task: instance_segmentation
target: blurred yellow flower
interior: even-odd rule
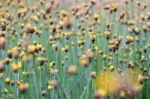
[[[107,94],[107,95],[115,92],[118,90],[120,82],[119,81],[119,80],[116,75],[115,72],[112,72],[108,70],[104,71],[103,70],[100,74],[100,75],[97,76],[96,81],[96,89],[99,90],[103,90],[103,92]]]

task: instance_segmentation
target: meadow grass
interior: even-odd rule
[[[95,99],[150,99],[150,82],[149,78],[150,74],[150,9],[150,2],[145,0],[123,0],[119,1],[91,0],[13,0],[15,1],[8,0],[0,5],[1,12],[0,13],[0,92],[0,98],[3,99]]]

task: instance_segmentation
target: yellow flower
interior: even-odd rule
[[[16,47],[15,47],[11,49],[11,52],[14,53],[19,49]]]
[[[22,66],[21,62],[17,62],[19,63],[12,63],[11,65],[14,72],[17,73],[20,68],[22,68]]]
[[[5,64],[8,64],[13,60],[9,58],[5,58],[4,61]]]
[[[80,64],[84,66],[85,67],[87,67],[89,63],[89,61],[86,55],[82,55],[80,59]]]
[[[93,18],[95,22],[96,21],[97,21],[99,17],[99,15],[98,14],[94,14]]]
[[[103,71],[100,73],[101,74],[97,76],[96,81],[96,86],[97,90],[101,90],[104,91],[107,95],[113,93],[117,91],[119,87],[119,80],[115,74],[115,72],[110,72],[110,70],[105,70],[107,71]]]
[[[20,53],[20,56],[21,58],[24,62],[27,61],[27,57],[24,52],[24,51]]]
[[[134,40],[133,36],[127,36],[126,39],[127,39],[126,43],[128,44],[129,43],[134,42]]]
[[[105,90],[97,90],[96,92],[96,96],[99,97],[105,97],[107,94]]]
[[[123,97],[125,97],[125,91],[121,90],[120,92],[120,96]]]
[[[55,61],[53,61],[48,65],[51,67],[55,65]]]
[[[56,80],[49,80],[48,83],[48,89],[53,89],[54,87],[54,89],[58,87],[58,84]]]
[[[28,50],[30,53],[34,53],[35,49],[35,46],[34,45],[30,45],[28,46]]]
[[[23,56],[22,59],[24,62],[27,61],[27,57],[25,56]]]
[[[22,66],[21,62],[18,62],[18,68],[20,69]]]
[[[7,22],[6,21],[6,19],[2,18],[0,18],[0,24],[3,23]]]
[[[6,79],[5,77],[5,83],[10,84],[11,80],[11,79],[7,77]]]
[[[114,71],[115,68],[112,64],[110,67],[110,71]]]
[[[0,37],[0,42],[5,42],[5,38],[4,37]]]
[[[62,49],[61,47],[61,51],[64,52],[65,50],[64,46]]]
[[[52,89],[52,86],[50,85],[48,85],[48,90]]]
[[[40,21],[39,20],[38,16],[33,16],[32,19],[36,22]]]
[[[6,88],[4,88],[3,91],[5,94],[8,93],[8,89]]]

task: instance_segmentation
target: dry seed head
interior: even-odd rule
[[[5,69],[4,64],[1,60],[0,62],[0,73],[4,72]]]
[[[89,48],[86,53],[86,54],[88,58],[92,58],[93,56],[93,52],[91,48]]]
[[[46,61],[47,63],[47,59],[44,57],[41,57],[37,58],[37,59],[41,67]]]
[[[126,43],[128,44],[134,42],[134,38],[131,36],[127,36],[126,39],[127,39]]]
[[[91,4],[94,5],[96,4],[97,0],[91,0]]]
[[[148,79],[148,77],[145,77],[141,75],[138,75],[138,82],[141,84],[143,84],[144,81]]]
[[[116,69],[115,68],[112,64],[109,69],[110,69],[111,73],[112,72]]]
[[[90,74],[90,76],[94,79],[96,79],[96,72],[94,71],[93,70]]]
[[[49,80],[48,84],[48,88],[52,89],[54,89],[52,88],[57,89],[58,85],[57,81],[55,80]]]
[[[7,58],[4,59],[4,64],[9,64],[12,60],[13,59]]]
[[[23,31],[28,34],[33,34],[35,31],[34,27],[30,24],[26,24],[23,28]]]
[[[67,72],[72,75],[76,74],[77,73],[77,69],[78,69],[76,65],[71,65],[70,67],[69,65]]]
[[[104,33],[106,37],[106,39],[110,39],[111,33],[110,31],[105,31]]]
[[[41,93],[42,96],[46,96],[47,95],[47,91],[45,90],[44,89]]]
[[[96,21],[99,19],[99,15],[98,14],[94,14],[93,18],[95,22]]]
[[[82,55],[80,59],[80,64],[84,66],[85,67],[87,67],[89,65],[89,61],[87,56],[86,55]]]
[[[29,88],[29,84],[27,83],[23,83],[19,85],[19,89],[22,94],[24,94],[27,90]]]
[[[5,31],[1,31],[0,29],[0,37],[5,37],[6,33]]]
[[[57,51],[59,47],[59,46],[58,42],[57,44],[52,44],[52,47],[54,51]]]
[[[6,79],[5,77],[5,82],[6,84],[10,84],[11,83],[11,79],[7,77]]]

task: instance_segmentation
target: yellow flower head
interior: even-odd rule
[[[12,63],[11,65],[14,72],[17,73],[20,68],[21,70],[22,66],[21,62],[17,62],[19,63]]]
[[[110,70],[105,70],[107,71],[102,71],[98,77],[97,75],[96,82],[96,86],[97,90],[103,90],[104,93],[109,94],[113,93],[118,90],[119,86],[119,80],[115,74],[115,72],[110,72]]]

